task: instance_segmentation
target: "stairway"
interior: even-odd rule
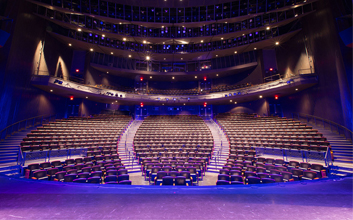
[[[27,136],[27,134],[31,132],[31,130],[36,129],[32,127],[32,128],[28,129],[18,132],[11,136],[0,142],[0,174],[7,175],[15,175],[19,174],[19,166],[17,166],[19,149],[20,143],[22,142],[23,138]]]
[[[118,153],[122,161],[122,162],[128,171],[130,173],[137,172],[141,172],[140,167],[137,160],[134,158],[133,149],[133,143],[134,137],[137,131],[141,124],[142,124],[143,120],[134,120],[129,126],[123,134],[118,144]]]
[[[316,129],[326,137],[332,148],[334,159],[333,166],[331,169],[331,174],[337,175],[341,176],[349,174],[353,174],[353,146],[352,142],[348,140],[343,136],[342,136],[337,133],[314,124],[308,123],[315,129]]]
[[[229,155],[229,143],[225,134],[224,133],[215,121],[211,118],[207,119],[204,119],[204,120],[206,124],[209,128],[211,132],[214,139],[214,149],[213,156],[210,161],[210,163],[207,167],[207,172],[218,173],[219,173],[220,168],[221,170],[224,164],[225,164],[227,159]]]

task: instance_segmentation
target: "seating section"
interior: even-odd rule
[[[244,88],[252,86],[252,84],[250,83],[242,83],[244,84],[228,85],[221,85],[213,87],[209,92],[211,93],[227,91],[231,90]]]
[[[275,117],[256,117],[256,115],[240,114],[231,114],[227,113],[216,116],[217,121],[228,137],[230,144],[230,154],[233,155],[244,154],[244,150],[257,147],[301,150],[322,151],[326,151],[329,146],[329,143],[324,136],[315,129],[300,122],[290,119]]]
[[[81,183],[85,182],[92,183],[119,183],[124,180],[123,184],[128,184],[129,178],[126,170],[117,152],[117,144],[122,133],[132,120],[130,116],[122,115],[99,115],[92,117],[72,117],[68,119],[57,120],[34,130],[25,138],[21,144],[21,151],[26,152],[55,151],[75,149],[83,149],[87,150],[87,156],[83,158],[69,159],[62,161],[45,162],[38,164],[30,164],[26,169],[28,178],[36,179],[40,180],[44,179],[68,182],[76,182]]]
[[[118,138],[119,140],[120,135],[132,120],[130,116],[122,115],[118,115],[114,116],[110,115],[99,115],[94,117],[71,117],[67,119],[56,120],[55,122],[51,122],[40,127],[28,134],[21,143],[21,148],[22,152],[44,151],[49,150],[84,148],[88,148],[88,156],[99,155],[103,153],[106,154],[115,154]]]
[[[134,138],[134,152],[136,157],[141,165],[141,170],[146,180],[148,180],[152,183],[157,184],[163,183],[162,179],[166,176],[174,176],[172,183],[178,182],[175,177],[182,176],[186,177],[188,185],[197,184],[199,180],[202,180],[213,152],[214,144],[213,137],[210,130],[202,119],[197,116],[148,116],[139,128]],[[156,178],[160,172],[165,172],[161,178]]]
[[[151,89],[148,90],[149,95],[150,94],[154,94],[171,95],[197,95],[199,94],[199,90],[197,88],[185,90],[160,90],[151,88]]]
[[[315,129],[302,123],[284,118],[272,117],[258,117],[254,114],[230,114],[221,114],[216,117],[217,122],[225,132],[230,144],[230,149],[229,156],[226,163],[221,170],[218,178],[217,185],[240,184],[248,184],[282,182],[326,177],[327,170],[323,165],[319,164],[300,163],[296,161],[292,161],[286,162],[282,159],[277,159],[257,157],[255,149],[259,147],[277,149],[305,150],[306,151],[326,151],[329,145],[324,136]]]
[[[137,93],[134,88],[125,86],[115,86],[102,84],[98,84],[94,86],[96,88],[107,89],[120,91],[130,93]]]
[[[111,184],[118,184],[131,185],[131,180],[130,182],[128,172],[127,170],[117,155],[108,157],[107,155],[103,158],[99,156],[72,159],[68,159],[64,161],[58,161],[46,162],[38,164],[38,163],[31,164],[25,169],[26,177],[36,180],[45,180],[65,182],[88,183]]]
[[[301,180],[313,180],[327,177],[327,168],[320,164],[313,164],[302,162],[292,161],[286,162],[282,159],[265,158],[259,157],[251,160],[231,159],[228,158],[226,163],[220,171],[216,185],[229,185],[260,184],[298,181]]]

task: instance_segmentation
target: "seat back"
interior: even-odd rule
[[[311,179],[313,179],[317,178],[317,173],[313,171],[304,171],[303,173],[303,177]]]
[[[162,185],[173,185],[173,182],[174,178],[170,176],[166,176],[162,178]]]
[[[261,183],[261,179],[257,177],[253,176],[249,176],[247,179],[248,184],[260,184]]]
[[[186,178],[182,176],[177,176],[175,179],[175,185],[186,185]]]

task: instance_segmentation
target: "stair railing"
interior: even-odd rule
[[[0,131],[0,142],[5,140],[8,137],[16,133],[17,132],[33,127],[39,126],[47,122],[54,121],[56,118],[56,114],[49,114],[45,115],[42,115],[34,117],[19,121],[15,123],[8,126]]]
[[[302,119],[306,120],[307,123],[311,123],[316,125],[323,126],[324,129],[326,129],[326,127],[330,127],[329,128],[332,132],[336,132],[340,135],[344,135],[346,139],[352,142],[353,138],[353,132],[346,127],[343,126],[329,120],[324,119],[316,116],[306,114],[298,113],[292,113],[292,117],[293,119],[297,119],[299,121]]]

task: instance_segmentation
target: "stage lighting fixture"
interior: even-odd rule
[[[273,71],[273,68],[269,68],[269,71]]]
[[[150,57],[148,56],[146,56],[146,60],[150,60]]]
[[[278,100],[278,95],[275,95],[275,99]]]

